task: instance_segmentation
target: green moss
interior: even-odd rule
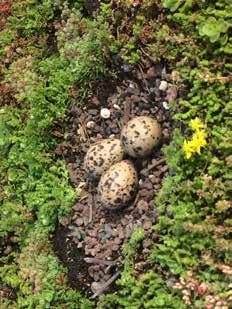
[[[15,262],[2,267],[0,272],[3,277],[5,283],[13,287],[17,290],[17,301],[7,304],[12,308],[64,308],[64,306],[69,306],[71,308],[89,309],[93,307],[90,302],[84,299],[78,292],[71,289],[67,286],[66,275],[66,271],[58,262],[56,257],[54,256],[47,229],[40,226],[36,225],[28,235],[23,246],[21,248],[21,253],[13,257]]]
[[[17,300],[11,303],[11,308],[62,308],[67,306],[71,308],[90,308],[91,304],[78,293],[70,289],[65,281],[65,272],[56,259],[48,240],[49,234],[54,230],[59,218],[68,213],[76,198],[75,190],[70,186],[68,174],[64,162],[57,159],[52,150],[56,140],[51,137],[50,132],[53,126],[54,119],[63,117],[70,103],[70,88],[76,81],[79,86],[79,98],[89,92],[92,82],[97,80],[107,73],[104,56],[103,46],[108,43],[109,34],[104,18],[106,14],[105,9],[97,20],[81,19],[86,26],[85,33],[76,38],[76,42],[71,46],[68,37],[59,50],[54,45],[54,51],[51,56],[47,51],[48,43],[38,44],[37,51],[28,48],[31,43],[47,36],[50,32],[49,23],[56,13],[57,6],[51,2],[24,1],[14,6],[14,14],[9,20],[8,26],[14,34],[13,40],[15,45],[22,37],[28,39],[28,43],[22,48],[22,57],[16,59],[13,52],[8,69],[4,68],[6,72],[4,83],[12,85],[17,82],[16,90],[13,94],[19,106],[10,107],[11,102],[1,108],[0,119],[1,134],[0,141],[1,172],[3,191],[1,202],[0,224],[1,228],[0,235],[6,238],[13,233],[20,247],[21,253],[2,258],[1,277],[3,282],[17,289]],[[73,57],[67,54],[71,47],[79,57]],[[5,40],[4,44],[12,44],[11,40]],[[59,277],[63,278],[59,285],[56,281]],[[67,13],[69,19],[72,12],[70,8]],[[82,14],[75,9],[75,13],[78,17]],[[57,36],[62,35],[62,30],[58,30]],[[22,78],[22,72],[26,65],[26,70]],[[95,32],[95,27],[99,27],[99,32]]]

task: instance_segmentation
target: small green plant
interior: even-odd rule
[[[164,0],[163,2],[165,7],[170,9],[173,14],[171,18],[181,24],[184,29],[188,31],[192,31],[192,36],[196,39],[198,39],[199,35],[204,38],[211,43],[219,43],[220,48],[218,45],[214,45],[215,50],[214,53],[218,53],[231,54],[232,50],[231,39],[229,34],[229,30],[231,27],[231,13],[232,5],[230,0],[226,0],[224,1],[218,0],[211,3],[207,4],[203,1],[173,0]],[[196,28],[199,32],[196,34],[194,34]]]
[[[122,59],[126,61],[131,64],[134,64],[138,62],[141,56],[141,52],[140,50],[136,48],[136,44],[132,42],[129,42],[124,46],[122,50],[123,54]]]
[[[214,18],[216,17],[211,16],[205,21],[201,24],[199,26],[199,33],[201,36],[205,36],[209,37],[210,42],[213,43],[220,41],[223,45],[227,43],[228,39],[228,35],[226,34],[230,26],[229,22],[228,22],[221,18],[219,19]]]
[[[70,70],[75,76],[75,83],[78,84],[79,99],[83,98],[89,93],[92,86],[99,79],[104,76],[109,76],[113,77],[115,76],[114,72],[109,70],[106,62],[111,60],[106,56],[109,47],[114,41],[110,31],[112,29],[107,21],[111,13],[111,11],[107,5],[101,5],[101,12],[95,20],[91,20],[83,17],[80,11],[75,9],[65,9],[64,20],[64,25],[57,33],[57,37],[59,49],[61,56],[69,60],[70,62]]]
[[[13,15],[9,17],[9,22],[8,27],[15,30],[20,31],[22,36],[29,37],[35,34],[41,33],[46,31],[47,22],[52,19],[54,15],[55,5],[55,1],[46,0],[41,2],[36,0],[28,1],[24,0],[19,2],[21,3],[16,2],[13,6]]]

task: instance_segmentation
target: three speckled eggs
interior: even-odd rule
[[[138,175],[134,165],[131,160],[123,160],[123,156],[127,155],[133,158],[141,158],[147,156],[152,152],[153,148],[159,145],[162,133],[161,128],[156,119],[146,116],[139,116],[130,120],[122,129],[120,139],[112,138],[102,140],[90,146],[84,159],[84,168],[88,176],[100,179],[98,186],[98,192],[99,200],[104,207],[112,209],[128,205],[131,200],[135,196],[138,185]]]

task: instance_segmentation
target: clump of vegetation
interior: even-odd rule
[[[84,299],[78,292],[73,290],[68,287],[66,275],[66,271],[61,265],[57,263],[57,259],[54,255],[51,243],[48,237],[48,231],[40,226],[38,225],[26,235],[24,246],[19,254],[14,253],[8,257],[7,263],[1,270],[1,274],[4,278],[4,282],[19,291],[17,294],[17,299],[16,303],[5,299],[2,304],[2,308],[29,308],[32,306],[38,308],[64,308],[64,306],[68,306],[70,308],[82,308],[84,309],[93,308],[90,301]]]
[[[24,1],[12,6],[12,16],[8,18],[6,30],[2,33],[3,39],[1,43],[2,58],[1,62],[4,74],[1,78],[2,87],[12,87],[13,91],[12,101],[6,101],[2,98],[3,106],[0,113],[0,123],[1,131],[0,142],[1,170],[1,199],[0,234],[3,248],[8,239],[12,235],[19,246],[20,250],[2,258],[3,265],[0,271],[2,282],[11,286],[17,290],[17,297],[15,303],[11,302],[12,307],[28,307],[46,308],[67,306],[71,308],[90,308],[90,302],[81,297],[79,293],[68,288],[65,279],[65,271],[59,264],[51,249],[49,234],[55,227],[59,218],[68,212],[76,197],[76,193],[70,185],[67,171],[63,162],[56,159],[51,150],[56,142],[51,135],[54,120],[63,116],[70,102],[70,87],[77,81],[79,92],[78,97],[89,91],[88,85],[102,76],[107,72],[103,57],[104,36],[108,36],[102,13],[97,20],[83,19],[86,24],[85,32],[79,34],[76,38],[76,56],[69,55],[70,49],[69,36],[65,37],[66,41],[54,48],[53,53],[48,52],[50,43],[50,33],[55,31],[59,40],[62,35],[63,28],[55,30],[55,26],[58,22],[55,18],[59,11],[67,8],[54,2]],[[81,11],[77,11],[80,4],[76,7],[71,5],[68,14],[72,12],[81,19]],[[95,33],[100,37],[95,37],[94,29],[98,26],[104,30]],[[9,300],[4,300],[2,305],[9,306]],[[83,58],[88,54],[89,59]]]

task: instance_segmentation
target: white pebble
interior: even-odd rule
[[[168,86],[168,85],[167,81],[163,81],[165,80],[161,81],[160,85],[159,86],[159,90],[164,91],[166,91]]]
[[[115,104],[113,106],[116,110],[120,110],[121,109],[119,105]]]
[[[169,110],[169,107],[167,102],[165,101],[163,102],[162,103],[162,104],[164,108],[164,109]]]
[[[105,119],[111,118],[110,117],[110,110],[106,108],[102,108],[100,112],[100,116]]]
[[[88,122],[87,122],[86,126],[89,130],[90,129],[94,128],[95,124],[95,122],[94,121],[90,121]]]

